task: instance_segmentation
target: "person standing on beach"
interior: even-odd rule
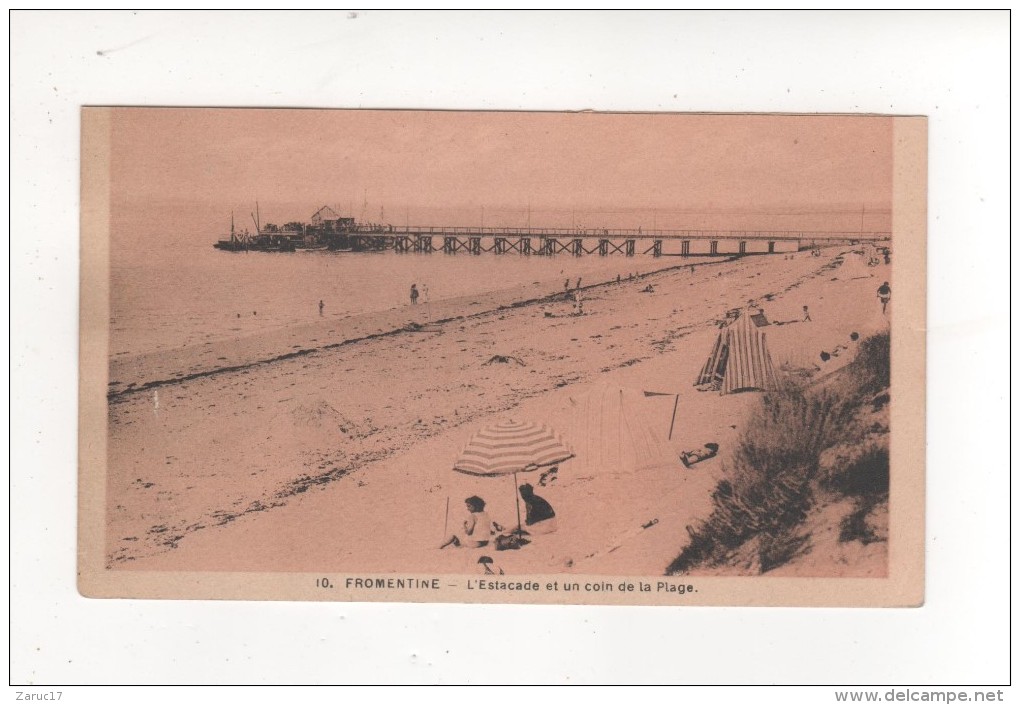
[[[580,289],[581,285],[581,280],[580,276],[577,280],[576,287],[574,288],[579,289]]]
[[[323,316],[324,307],[324,303],[321,299],[318,304],[319,313],[320,317]]]
[[[803,312],[804,316],[803,318],[803,322],[809,322],[812,320],[810,315],[809,310],[807,305],[803,305]]]
[[[573,304],[575,311],[575,315],[583,315],[583,301],[579,290],[575,290],[573,294]]]
[[[570,287],[570,280],[568,277],[565,281],[564,285],[564,289],[565,291],[569,291]]]
[[[891,299],[891,289],[888,282],[884,282],[883,285],[878,288],[877,294],[882,305],[882,311],[885,315],[889,303]]]
[[[410,291],[410,300],[412,305],[416,305],[419,297],[419,293],[416,284],[412,284]]]

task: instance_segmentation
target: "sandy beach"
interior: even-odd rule
[[[729,310],[755,302],[772,322],[766,337],[777,370],[802,370],[823,376],[851,359],[850,332],[863,336],[888,328],[875,294],[890,268],[853,266],[838,259],[848,247],[829,247],[818,258],[807,252],[710,262],[664,258],[662,271],[583,287],[583,316],[562,296],[562,282],[548,282],[477,296],[335,320],[315,321],[225,341],[113,359],[110,372],[107,562],[117,570],[406,572],[477,573],[480,549],[437,549],[447,530],[461,520],[465,496],[484,496],[493,519],[507,526],[516,521],[514,479],[473,477],[451,472],[452,464],[472,432],[506,418],[542,421],[566,434],[578,400],[601,385],[661,393],[678,409],[674,419],[655,413],[675,455],[713,441],[721,446],[720,456],[687,469],[678,462],[632,471],[591,473],[584,456],[562,463],[554,480],[535,489],[556,508],[559,530],[517,551],[490,553],[508,574],[551,572],[617,575],[660,575],[687,541],[685,527],[710,512],[712,489],[724,473],[726,454],[759,392],[725,395],[695,390],[693,383],[718,333],[714,323]],[[857,550],[844,544],[791,569],[794,574],[861,575],[884,570],[884,546],[870,545],[866,562],[834,554]],[[845,349],[824,363],[819,353]]]

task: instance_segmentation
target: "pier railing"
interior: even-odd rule
[[[756,240],[760,241],[811,240],[838,240],[877,241],[890,239],[892,233],[884,231],[804,231],[675,229],[559,228],[538,228],[419,226],[372,226],[360,225],[348,231],[352,234],[372,236],[413,235],[438,235],[491,237],[580,238],[616,238],[660,240]]]
[[[622,254],[629,257],[637,254],[695,256],[782,254],[827,244],[878,242],[891,240],[891,233],[883,231],[832,231],[684,229],[558,228],[388,225],[361,223],[338,230],[321,231],[310,229],[303,234],[295,231],[262,231],[256,239],[244,238],[216,243],[217,248],[235,251],[250,250],[293,252],[297,249],[324,247],[337,250],[376,251],[391,249],[398,252],[490,253],[501,254],[541,255],[570,254],[576,256]]]

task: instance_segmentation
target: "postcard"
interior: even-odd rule
[[[87,597],[136,598],[665,605],[916,606],[924,602],[924,454],[927,123],[925,117],[813,114],[717,114],[91,107],[82,109],[79,589]]]

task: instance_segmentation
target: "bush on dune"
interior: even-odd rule
[[[889,385],[889,337],[886,333],[863,341],[857,359],[847,367],[847,373],[828,387],[817,389],[802,383],[789,382],[784,388],[764,394],[760,408],[752,413],[727,465],[729,479],[719,481],[712,495],[713,511],[698,527],[687,527],[690,542],[667,568],[667,574],[685,573],[695,567],[719,565],[750,539],[757,538],[757,563],[762,573],[788,561],[802,549],[807,539],[796,532],[811,510],[820,478],[826,490],[849,496],[871,498],[857,503],[859,516],[842,534],[870,538],[864,527],[867,514],[888,490],[888,452],[883,447],[858,455],[853,463],[819,478],[819,462],[823,452],[838,445],[859,443],[866,433],[858,419],[864,401]]]
[[[889,453],[886,447],[872,447],[867,449],[852,463],[846,466],[840,471],[826,478],[825,486],[837,493],[855,499],[856,509],[841,521],[839,538],[840,542],[859,541],[865,545],[880,540],[867,522],[867,517],[876,506],[888,498],[889,486]]]
[[[885,496],[889,490],[889,450],[882,446],[868,446],[854,460],[830,472],[824,480],[825,487],[842,495],[863,498]]]
[[[882,332],[862,340],[856,357],[851,366],[856,374],[861,375],[857,385],[861,395],[872,395],[889,387],[891,378],[890,338],[889,332]]]

